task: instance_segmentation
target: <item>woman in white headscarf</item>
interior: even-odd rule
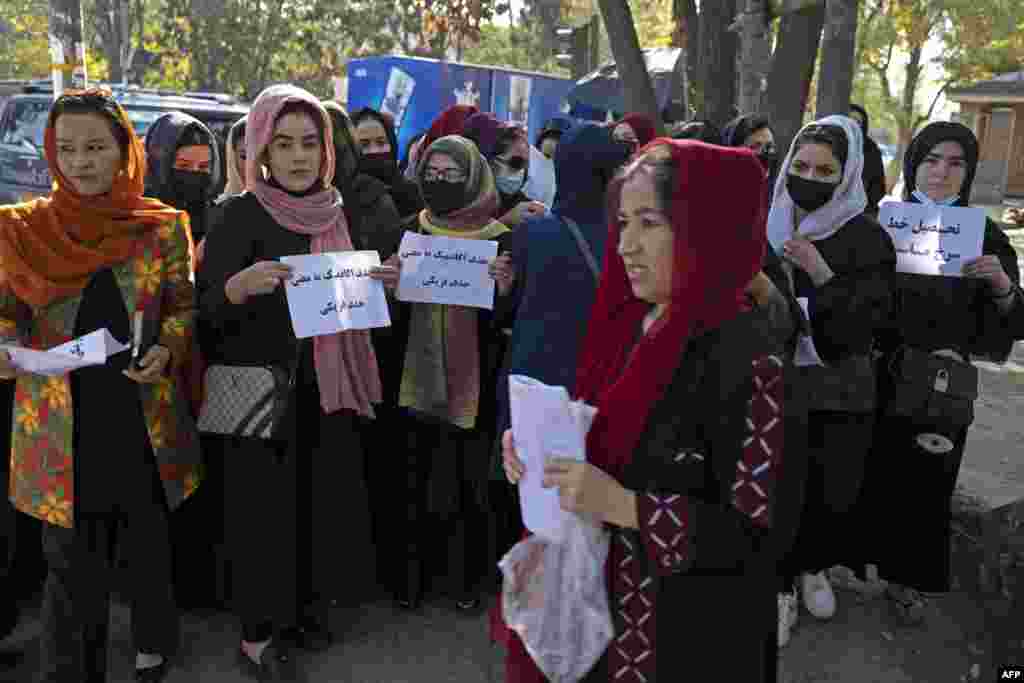
[[[794,546],[782,569],[787,591],[780,597],[779,640],[784,646],[798,610],[796,595],[787,590],[799,576],[806,608],[817,618],[830,618],[835,612],[835,597],[824,571],[844,559],[850,509],[861,487],[865,458],[871,444],[875,394],[875,376],[871,353],[876,331],[891,312],[890,280],[897,258],[890,238],[874,219],[864,214],[868,202],[862,181],[863,149],[861,128],[847,117],[831,116],[806,126],[797,136],[781,168],[768,221],[768,241],[782,258],[796,295],[807,310],[807,324],[796,356],[810,408],[803,512]]]

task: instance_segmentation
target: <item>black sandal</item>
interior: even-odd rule
[[[167,676],[171,667],[169,658],[161,655],[162,661],[159,665],[135,670],[135,681],[142,683],[161,683]]]
[[[925,619],[925,613],[928,606],[928,601],[920,592],[908,587],[889,584],[886,590],[886,595],[897,614],[906,625],[920,625]]]

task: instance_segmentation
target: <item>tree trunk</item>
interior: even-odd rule
[[[662,126],[654,90],[640,47],[631,11],[626,0],[598,0],[624,92],[626,111],[647,114],[653,119],[660,135]]]
[[[814,6],[805,11],[786,15],[781,20],[777,44],[772,61],[764,110],[773,123],[776,145],[785,153],[802,126],[810,86],[824,22],[825,6]]]
[[[760,112],[765,83],[771,60],[771,37],[767,11],[767,0],[745,0],[746,8],[739,20],[742,33],[740,67],[740,79],[738,105],[742,113]]]
[[[717,2],[705,2],[701,4],[700,19],[700,62],[698,67],[700,87],[703,93],[701,117],[715,122],[721,123],[733,118],[736,86],[736,36],[729,29],[735,15],[735,0],[721,0]]]
[[[61,67],[52,69],[52,77],[54,85],[54,98],[58,97],[66,88],[83,87],[88,83],[85,65],[85,48],[82,31],[82,14],[80,0],[49,0],[49,25],[48,30],[51,36],[51,62]]]
[[[673,45],[684,50],[683,59],[686,77],[685,81],[686,91],[682,99],[687,103],[687,110],[703,109],[699,90],[698,77],[699,51],[700,47],[699,38],[699,17],[696,0],[673,0],[673,19],[675,30],[673,36]],[[687,111],[684,118],[688,118],[691,112]]]
[[[856,49],[856,36],[858,12],[858,0],[827,0],[825,12],[826,16],[822,39],[822,62],[819,74],[816,110],[816,118],[836,114],[846,115],[849,111],[855,68],[854,56]]]

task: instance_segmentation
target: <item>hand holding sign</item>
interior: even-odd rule
[[[494,241],[476,240],[431,236],[408,232],[404,235],[399,251],[402,263],[397,294],[398,300],[420,303],[433,303],[493,309],[495,283],[490,271],[490,265],[496,258],[498,243]]]
[[[391,326],[383,286],[371,275],[379,265],[379,254],[369,251],[359,251],[282,257],[282,261],[294,268],[293,275],[286,285],[287,300],[297,338],[320,336],[349,330]]]
[[[963,276],[968,277],[982,279],[986,281],[992,294],[997,296],[1009,293],[1014,284],[1006,273],[998,257],[991,255],[983,255],[964,264],[963,269]]]
[[[882,226],[892,236],[898,259],[897,270],[901,272],[922,274],[956,276],[972,276],[966,270],[966,265],[981,256],[985,225],[985,212],[981,209],[960,207],[934,206],[902,202],[888,202],[880,206],[879,219]]]

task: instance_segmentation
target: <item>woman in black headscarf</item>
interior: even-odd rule
[[[888,581],[888,594],[899,614],[912,624],[923,619],[926,603],[923,592],[944,594],[951,589],[950,562],[951,502],[973,413],[978,377],[970,356],[981,356],[1004,363],[1016,340],[1024,339],[1024,305],[1016,254],[1006,234],[987,218],[981,256],[964,264],[962,278],[899,273],[893,279],[895,310],[878,341],[883,354],[879,400],[880,416],[862,498],[863,517],[872,522],[863,559],[877,565],[879,576]],[[979,145],[972,131],[959,123],[939,122],[925,127],[910,144],[904,163],[904,202],[967,207],[978,164]],[[921,371],[920,385],[904,380]]]
[[[222,174],[218,144],[214,136],[202,122],[185,113],[174,111],[160,116],[148,129],[145,140],[147,167],[144,192],[189,215],[194,244],[199,244],[205,236],[212,206],[211,190],[218,185]],[[187,610],[219,606],[226,597],[223,584],[214,578],[223,575],[217,568],[222,540],[221,502],[218,496],[223,476],[220,454],[215,441],[205,437],[202,444],[204,476],[209,486],[202,487],[170,517],[175,593],[179,606]],[[184,359],[182,367],[185,374],[190,375],[193,359]],[[197,339],[207,335],[206,326],[197,326]]]
[[[390,116],[370,108],[362,108],[351,117],[355,128],[354,137],[360,154],[359,165],[360,172],[378,179],[388,187],[394,204],[403,220],[408,220],[425,207],[416,184],[405,178],[399,170],[398,157],[399,145],[393,120]]]
[[[865,163],[863,175],[863,181],[868,198],[868,213],[877,214],[879,203],[887,193],[885,170],[881,152],[874,140],[869,137],[870,120],[866,110],[858,104],[850,104],[850,118],[859,122],[864,134],[864,153]]]
[[[148,129],[145,140],[147,167],[145,179],[145,194],[188,213],[194,244],[198,244],[205,237],[212,198],[212,189],[218,187],[222,173],[219,146],[214,135],[202,122],[183,112],[172,111],[159,117]]]

